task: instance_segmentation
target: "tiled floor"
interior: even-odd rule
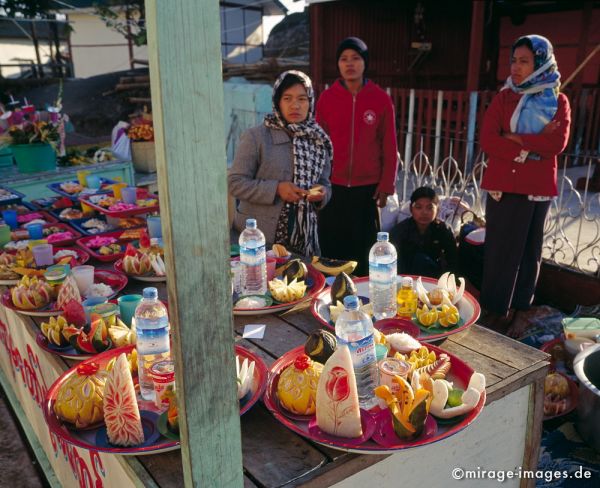
[[[29,449],[20,432],[16,421],[11,412],[9,404],[0,386],[0,487],[21,488],[35,488],[48,486],[37,471],[37,464],[35,458]]]

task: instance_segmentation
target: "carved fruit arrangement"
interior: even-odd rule
[[[108,330],[105,322],[98,314],[91,314],[92,321],[90,329],[86,332],[85,328],[79,328],[72,326],[63,328],[62,334],[78,352],[85,354],[93,354],[104,351],[110,347],[111,343],[108,339]]]
[[[73,425],[79,429],[89,428],[103,421],[103,407],[104,387],[108,372],[100,369],[96,363],[80,364],[76,372],[61,386],[57,393],[57,397],[54,406],[54,411],[58,418]]]
[[[126,355],[130,370],[133,375],[137,373],[138,358],[137,351],[134,347],[131,352]],[[115,364],[116,358],[113,357],[107,364],[106,369],[107,371],[111,371]]]
[[[337,340],[335,335],[322,329],[320,329],[310,334],[304,346],[304,352],[314,361],[324,364],[334,352],[337,346]]]
[[[122,347],[131,344],[135,344],[136,340],[135,322],[134,321],[131,328],[127,327],[120,319],[117,319],[114,315],[109,318],[108,330],[108,334],[115,348],[116,347]]]
[[[300,355],[295,359],[294,363],[285,368],[280,375],[277,387],[277,395],[282,406],[290,412],[301,415],[311,415],[315,413],[316,409],[316,395],[319,378],[323,369],[323,365],[313,361],[306,355]]]
[[[65,328],[76,326],[70,324],[64,316],[59,316],[58,318],[50,317],[48,322],[42,322],[41,327],[42,334],[46,337],[50,344],[62,347],[69,345],[69,341],[62,333]]]
[[[123,270],[125,273],[138,276],[143,275],[151,271],[152,267],[152,263],[149,255],[140,252],[132,246],[128,245],[123,261]]]
[[[72,300],[76,300],[77,302],[81,302],[81,296],[74,278],[72,274],[68,274],[60,286],[57,299],[57,307],[61,309],[69,302]]]
[[[416,315],[419,322],[424,326],[428,327],[433,325],[437,322],[438,318],[438,311],[436,308],[428,309],[427,305],[423,304],[423,308],[417,309]]]
[[[438,317],[439,323],[442,327],[450,327],[457,324],[460,319],[460,315],[458,309],[453,305],[449,305],[443,304],[441,309],[438,313]]]
[[[32,277],[24,276],[16,286],[11,289],[11,295],[13,303],[17,308],[28,310],[38,309],[50,303],[53,292],[52,287],[46,282],[36,277]]]
[[[144,435],[133,381],[126,355],[121,353],[116,360],[113,368],[109,373],[105,384],[103,401],[104,419],[106,426],[108,439],[112,444],[120,446],[131,446],[138,445],[144,442]]]
[[[285,278],[282,280],[276,278],[268,283],[269,289],[273,298],[282,303],[286,303],[298,300],[304,297],[307,286],[304,281],[298,281],[295,279],[288,284],[287,277],[283,277]]]
[[[398,384],[399,388],[397,393],[393,394],[387,385],[383,385],[378,387],[374,390],[377,397],[383,399],[386,403],[392,414],[393,425],[396,435],[402,439],[410,439],[419,436],[423,430],[430,406],[432,397],[432,393],[424,388],[420,388],[414,391],[410,384],[403,378],[399,376],[395,376],[392,381]]]

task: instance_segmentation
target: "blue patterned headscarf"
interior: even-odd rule
[[[523,94],[511,118],[510,124],[511,132],[519,134],[531,134],[540,133],[547,124],[552,120],[556,113],[558,105],[558,92],[560,85],[560,77],[553,51],[553,47],[549,40],[539,35],[527,35],[516,40],[515,45],[525,38],[529,40],[533,48],[534,64],[534,72],[518,85],[514,85],[511,77],[509,76],[504,87],[510,89],[516,93]],[[512,47],[511,56],[516,48]]]

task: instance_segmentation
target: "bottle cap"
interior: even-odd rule
[[[354,295],[350,295],[345,297],[344,297],[343,301],[345,308],[350,309],[358,309],[359,305],[358,297]]]
[[[387,232],[378,232],[377,235],[377,241],[389,241],[389,233]]]
[[[410,287],[411,289],[413,286],[413,281],[412,277],[406,276],[402,278],[402,284],[401,286],[406,288]]]
[[[148,287],[143,289],[143,293],[142,294],[144,299],[154,299],[158,298],[158,293],[157,288],[153,287]]]
[[[246,222],[246,228],[254,229],[258,226],[257,225],[256,219],[247,219]]]

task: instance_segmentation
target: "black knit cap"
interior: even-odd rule
[[[343,51],[347,49],[351,49],[355,51],[363,58],[365,65],[365,71],[368,65],[368,48],[365,42],[359,38],[355,37],[348,37],[341,42],[338,47],[336,53],[336,61],[338,61]]]

